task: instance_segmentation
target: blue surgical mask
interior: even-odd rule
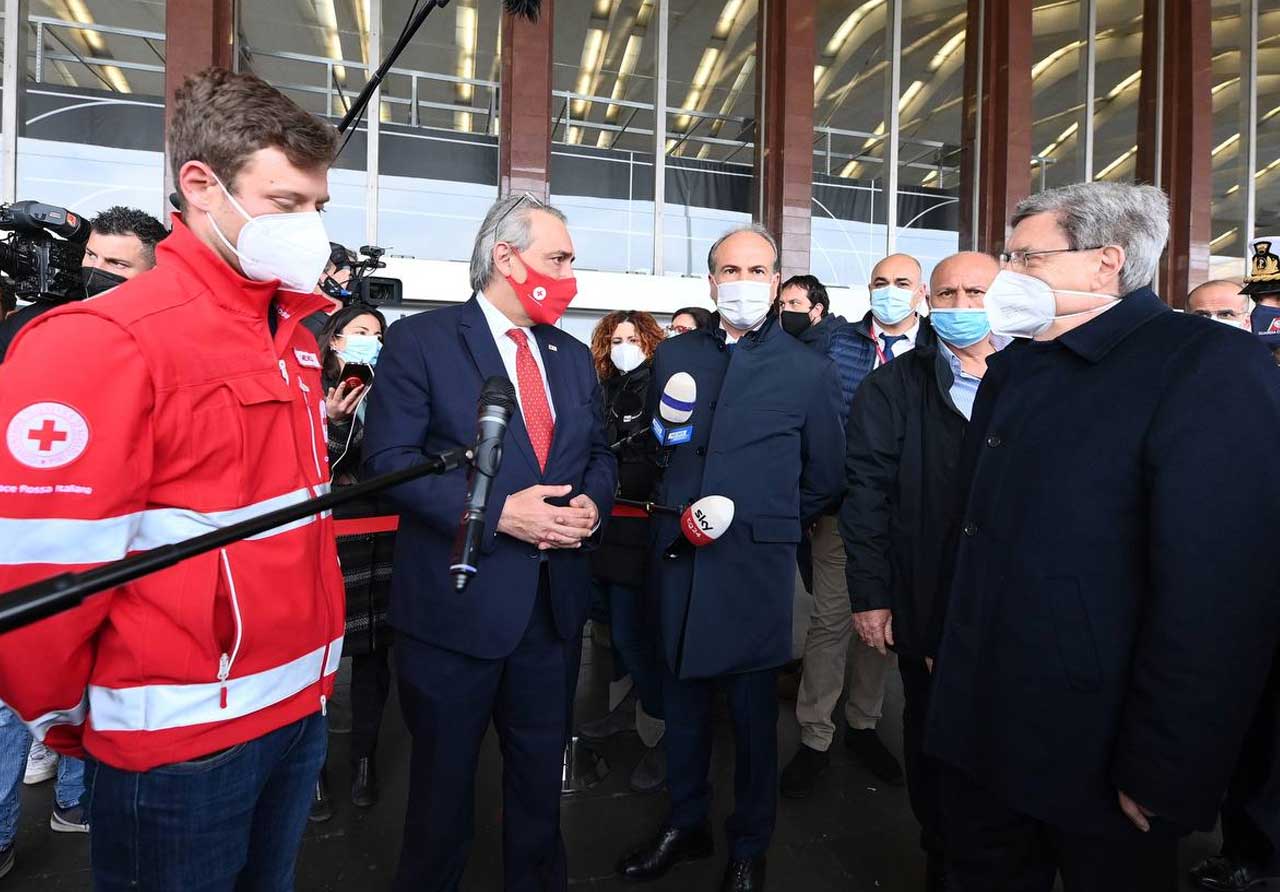
[[[978,343],[990,334],[990,325],[986,310],[982,308],[939,308],[930,310],[929,318],[935,332],[942,341],[954,347],[965,348]]]
[[[365,364],[371,367],[375,366],[382,347],[382,340],[376,336],[363,334],[350,334],[343,337],[343,347],[337,351],[339,356],[347,363]]]
[[[881,325],[894,325],[906,319],[913,311],[912,302],[916,292],[909,289],[888,285],[872,289],[870,296],[872,314]]]

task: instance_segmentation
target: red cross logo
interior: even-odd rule
[[[26,467],[38,469],[53,469],[69,465],[80,457],[89,445],[90,431],[87,419],[72,407],[58,402],[40,402],[28,406],[12,416],[5,431],[4,444],[13,458]]]
[[[68,434],[64,431],[57,430],[53,420],[46,418],[41,428],[29,430],[28,439],[38,442],[40,452],[48,452],[52,450],[54,443],[68,440]]]

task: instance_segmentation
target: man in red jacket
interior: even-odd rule
[[[0,379],[0,592],[63,572],[83,570],[313,497],[328,490],[323,394],[314,340],[297,323],[324,303],[311,293],[330,252],[320,216],[337,134],[259,79],[212,68],[188,80],[177,94],[170,140],[173,174],[184,207],[157,251],[157,268],[92,301],[73,303],[34,320],[13,342]],[[90,598],[78,608],[9,634],[0,641],[0,698],[50,747],[66,755],[91,755],[91,845],[95,890],[232,889],[243,876],[258,890],[292,890],[294,865],[314,783],[325,754],[324,709],[341,653],[344,600],[330,517],[315,515]],[[33,654],[59,671],[29,671]]]

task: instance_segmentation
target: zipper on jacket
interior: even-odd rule
[[[281,359],[278,362],[283,381],[287,384],[289,383],[288,372],[285,360]]]
[[[309,404],[309,398],[310,390],[299,374],[297,381],[300,388],[304,395],[304,401],[310,434],[310,443],[318,481],[323,481],[324,475],[319,461],[316,443],[316,426],[311,414],[311,408]]]
[[[217,678],[221,685],[220,692],[220,708],[227,709],[228,701],[227,681],[241,645],[242,637],[242,619],[239,606],[238,599],[226,549],[220,549],[220,555],[229,589],[235,628],[235,638],[230,654],[224,652],[220,655],[218,673]]]

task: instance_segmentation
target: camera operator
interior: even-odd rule
[[[168,148],[182,207],[149,275],[90,301],[73,302],[42,316],[19,334],[0,373],[0,559],[0,592],[59,572],[80,571],[309,499],[328,488],[320,365],[314,340],[298,323],[324,304],[312,291],[330,253],[322,217],[338,133],[258,78],[211,67],[185,80],[175,95]],[[99,891],[246,887],[277,892],[290,889],[311,796],[326,750],[324,712],[342,651],[343,590],[331,517],[316,515],[189,560],[86,600],[83,605],[8,634],[0,650],[0,698],[50,747],[67,756],[93,755],[89,808],[92,884]],[[31,654],[45,654],[53,669],[31,672]]]
[[[330,255],[324,271],[313,292],[326,298],[326,306],[302,320],[302,326],[313,334],[318,343],[332,315],[340,311],[353,296],[349,288],[357,259],[355,253],[337,242],[330,242]]]
[[[113,206],[99,213],[92,221],[90,234],[85,246],[81,273],[85,298],[95,297],[154,267],[156,246],[168,235],[168,231],[159,220],[138,209],[121,206]]]
[[[82,291],[72,293],[69,299],[93,298],[154,267],[156,245],[169,234],[158,220],[140,210],[116,205],[105,210],[93,219],[88,239],[85,243],[81,272]],[[10,344],[20,329],[39,316],[61,305],[66,301],[40,299],[16,311],[6,302],[6,312],[0,314],[7,321],[0,326],[0,363],[4,358]]]

